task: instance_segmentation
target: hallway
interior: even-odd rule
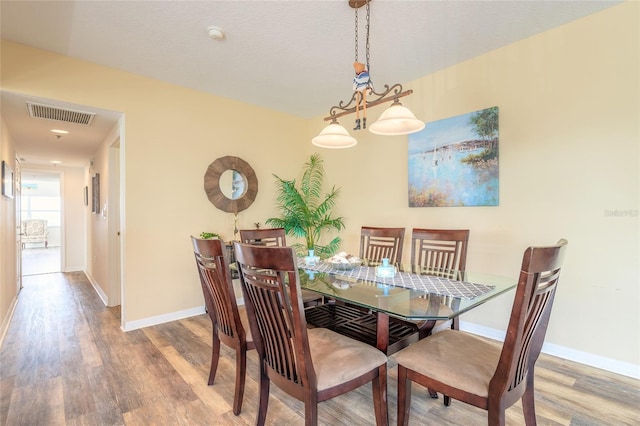
[[[25,276],[61,272],[61,257],[60,246],[45,248],[41,247],[33,248],[26,248],[22,250],[22,275]]]

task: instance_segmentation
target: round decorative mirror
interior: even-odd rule
[[[204,189],[211,203],[219,209],[226,212],[233,213],[237,213],[246,209],[254,202],[258,189],[258,183],[256,175],[251,166],[245,161],[238,157],[230,156],[226,156],[217,159],[209,165],[204,176]]]
[[[236,170],[225,170],[220,177],[220,188],[223,194],[228,198],[232,200],[237,200],[246,194],[247,188],[247,179],[243,174]]]

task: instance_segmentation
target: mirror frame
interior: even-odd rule
[[[237,213],[246,209],[255,201],[258,189],[258,181],[254,170],[247,162],[238,157],[232,156],[225,156],[217,159],[208,166],[204,176],[204,189],[210,202],[216,207],[221,210],[230,213]],[[241,173],[245,178],[247,182],[247,188],[243,196],[235,200],[229,198],[221,191],[220,184],[220,178],[222,174],[229,170],[235,170]]]

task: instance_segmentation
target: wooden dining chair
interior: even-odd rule
[[[392,228],[374,227],[362,226],[361,231],[359,257],[364,260],[375,263],[381,262],[383,258],[387,258],[391,264],[398,264],[402,262],[402,256],[405,228]]]
[[[435,275],[440,275],[445,276],[453,272],[460,271],[464,272],[466,267],[467,250],[469,235],[469,230],[465,229],[433,229],[413,228],[412,232],[411,251],[411,262],[412,266],[417,266],[430,271]]]
[[[284,228],[264,228],[260,229],[243,229],[239,231],[240,235],[240,241],[246,244],[269,246],[286,246],[286,234]]]
[[[233,411],[236,416],[240,413],[242,404],[245,384],[246,366],[246,354],[247,350],[255,349],[246,312],[243,306],[237,305],[228,262],[225,256],[225,247],[220,239],[199,239],[191,236],[197,266],[204,297],[206,309],[213,325],[212,338],[212,349],[211,364],[208,385],[212,385],[215,379],[220,353],[220,342],[236,351],[236,373]]]
[[[386,367],[387,357],[377,349],[324,328],[307,329],[303,304],[299,294],[301,290],[296,257],[292,248],[254,246],[235,242],[234,247],[239,268],[245,302],[260,361],[260,399],[256,425],[265,425],[271,381],[288,394],[304,402],[305,408],[305,425],[318,425],[318,403],[348,392],[370,382],[372,386],[376,421],[377,425],[388,425]]]
[[[521,398],[526,425],[536,425],[534,395],[534,368],[543,344],[568,241],[562,239],[554,246],[540,247],[529,247],[524,254],[519,278],[505,340],[502,346],[461,331],[446,330],[426,338],[396,353],[394,357],[398,364],[398,425],[408,425],[411,403],[411,384],[415,382],[445,395],[445,405],[450,405],[450,397],[488,411],[488,425],[505,425],[505,410]]]
[[[467,249],[470,231],[466,229],[433,229],[413,228],[411,246],[411,266],[414,273],[423,273],[455,279],[461,279],[461,275],[466,269]],[[436,323],[434,330],[442,330],[447,322],[454,329],[459,330],[459,318],[455,317],[450,321]],[[453,299],[450,303],[456,303]]]
[[[263,246],[278,246],[282,247],[286,246],[286,234],[284,228],[263,228],[261,229],[249,229],[239,230],[241,243]],[[301,293],[305,307],[313,306],[323,303],[324,299],[322,295],[310,290],[302,290]]]

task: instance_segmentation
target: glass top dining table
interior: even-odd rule
[[[307,265],[302,258],[299,263],[299,274],[302,288],[322,294],[328,302],[305,309],[307,322],[313,326],[325,327],[373,345],[388,354],[392,353],[430,334],[437,321],[453,319],[514,288],[518,279],[471,271],[433,270],[426,268],[417,268],[410,265],[398,265],[379,269],[377,264],[351,265],[341,265],[319,262],[314,265]]]

